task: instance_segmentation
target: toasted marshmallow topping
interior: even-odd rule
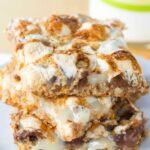
[[[109,89],[108,85],[116,76],[121,75],[123,80],[127,83],[126,86],[133,87],[141,85],[141,71],[138,64],[130,52],[127,51],[128,48],[122,34],[123,26],[121,22],[114,20],[101,21],[82,15],[75,16],[59,15],[53,15],[48,17],[39,19],[18,19],[10,24],[7,30],[9,35],[17,44],[14,53],[14,57],[17,63],[14,69],[21,74],[21,78],[28,84],[33,93],[37,93],[41,96],[43,94],[49,97],[54,97],[53,93],[56,91],[57,95],[77,95],[82,96],[85,92],[88,95],[100,96],[104,94],[110,93],[106,89],[106,93],[101,93],[101,85],[105,84],[106,88]],[[113,92],[115,96],[122,96],[124,88],[125,89],[129,87],[120,86],[118,91],[122,91],[119,95],[115,87]],[[24,91],[28,86],[20,90]],[[34,82],[38,80],[38,83]],[[113,87],[114,84],[109,87]]]
[[[36,117],[29,116],[29,117],[22,118],[20,121],[20,127],[26,129],[27,130],[31,130],[40,129],[41,128],[41,124],[38,119],[34,118]]]
[[[24,57],[25,61],[27,64],[32,63],[45,56],[49,54],[52,54],[53,51],[51,47],[44,46],[42,43],[29,43],[25,45],[24,48]]]
[[[72,111],[75,122],[79,123],[83,123],[85,125],[87,124],[90,118],[90,110],[87,108],[79,104],[78,103],[78,99],[75,97],[70,97],[66,102],[67,105],[70,109]]]
[[[24,83],[23,82],[23,86],[36,87],[38,85],[40,84],[38,83],[44,83],[49,81],[54,75],[56,71],[55,67],[48,65],[50,66],[34,65],[29,65],[29,66],[21,70],[21,76]]]
[[[59,36],[66,36],[71,34],[71,30],[70,29],[67,25],[63,25],[61,29],[61,33],[60,31]]]
[[[111,70],[110,69],[110,67],[106,60],[102,59],[98,58],[100,59],[97,59],[97,61],[101,71],[104,72]]]
[[[18,42],[25,43],[32,42],[30,41],[35,41],[38,40],[36,41],[47,42],[48,44],[49,40],[47,37],[46,37],[40,34],[28,34],[30,35],[26,35],[25,37],[18,39]]]
[[[77,68],[75,62],[76,64],[76,56],[74,55],[58,54],[55,54],[54,57],[53,57],[56,63],[57,64],[58,64],[63,71],[64,73],[68,78],[75,77],[75,76],[77,72]]]
[[[117,60],[117,64],[120,71],[124,73],[123,74],[126,79],[129,83],[133,82],[135,84],[139,83],[138,82],[138,80],[136,74],[133,72],[135,72],[132,66],[132,62],[129,60],[123,60],[125,61],[119,60],[121,61]]]
[[[85,22],[85,24],[84,22],[79,30],[83,30],[90,29],[92,27],[92,23],[89,22]]]
[[[84,46],[83,48],[82,46],[82,51],[87,54],[93,54],[95,57],[94,53],[95,54],[94,50],[89,46]],[[89,58],[91,58],[90,56]]]
[[[97,49],[98,53],[103,54],[111,54],[115,52],[123,49],[123,50],[128,48],[126,43],[125,42],[123,38],[117,38],[119,39],[114,39],[106,41],[101,43],[99,48],[98,51]]]

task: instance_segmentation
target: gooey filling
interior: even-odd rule
[[[53,102],[45,102],[45,100],[41,100],[40,102],[40,106],[39,107],[40,111],[44,112],[51,118],[56,122],[56,126],[61,138],[66,141],[70,141],[83,135],[89,125],[90,121],[98,119],[102,116],[104,115],[108,115],[112,105],[111,103],[111,99],[110,97],[100,98],[94,97],[90,96],[92,97],[87,97],[84,99],[76,97],[71,97],[65,98],[64,103],[62,104],[59,103],[59,105],[55,104],[58,102],[51,103]],[[64,101],[61,99],[59,99],[55,101]],[[80,128],[80,130],[77,129]]]

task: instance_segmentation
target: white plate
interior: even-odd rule
[[[9,124],[10,124],[10,114],[13,110],[12,107],[6,105],[1,102],[0,103],[0,150],[17,150],[17,148],[15,144],[13,144],[13,134]],[[141,98],[141,99],[137,104],[140,109],[144,112],[144,116],[148,119],[150,119],[150,94],[147,94],[147,95]],[[144,73],[144,75],[150,82],[150,61],[148,61],[138,57],[138,60],[141,65],[142,65]],[[150,150],[150,137],[148,137],[143,143],[140,148],[140,150]],[[0,66],[7,62],[9,59],[9,57],[5,55],[0,55]],[[150,121],[148,121],[147,126],[148,129],[150,129]]]

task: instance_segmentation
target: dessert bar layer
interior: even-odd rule
[[[89,95],[98,96],[104,96],[108,95],[112,96],[137,97],[143,95],[147,90],[147,85],[142,76],[142,72],[140,67],[134,56],[128,51],[128,48],[122,34],[122,30],[124,25],[120,22],[115,20],[107,20],[105,21],[97,20],[81,15],[76,16],[58,15],[53,15],[49,17],[37,19],[17,19],[12,21],[8,27],[7,30],[9,38],[15,41],[16,48],[13,52],[12,62],[1,71],[1,91],[2,95],[7,93],[9,97],[14,97],[17,93],[29,91],[37,95],[48,97],[54,97],[62,95],[91,96]]]
[[[136,150],[144,137],[144,120],[141,112],[134,106],[136,111],[131,115],[128,110],[125,114],[124,108],[122,112],[118,112],[118,118],[110,120],[104,119],[100,121],[93,121],[88,129],[84,135],[71,141],[64,141],[60,139],[59,134],[56,129],[52,124],[48,123],[44,120],[40,119],[34,114],[29,114],[26,112],[21,112],[21,111],[16,114],[12,114],[12,126],[14,133],[14,139],[20,150],[40,150],[38,149],[47,150],[53,150],[51,149],[60,150],[98,150],[96,149],[103,150]],[[80,128],[77,129],[80,130]]]
[[[128,100],[123,98],[113,97],[93,97],[95,96],[85,97],[66,96],[62,97],[53,99],[44,99],[44,98],[29,94],[28,98],[23,97],[17,100],[21,102],[23,101],[23,105],[21,106],[19,105],[14,105],[17,107],[21,110],[23,110],[29,113],[29,114],[33,114],[45,122],[52,125],[54,127],[55,127],[60,139],[69,142],[78,138],[82,137],[88,130],[92,126],[93,122],[100,122],[107,121],[115,124],[113,125],[115,126],[121,122],[126,124],[127,122],[131,124],[133,124],[136,119],[134,119],[138,117],[142,118],[142,113]],[[17,102],[13,103],[17,104]]]

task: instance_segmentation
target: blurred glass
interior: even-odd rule
[[[89,5],[89,11],[91,16],[96,18],[103,19],[111,18],[118,19],[124,22],[127,28],[124,32],[125,37],[129,44],[130,48],[134,50],[134,52],[138,52],[141,50],[144,55],[147,54],[149,58],[150,56],[150,0],[89,0],[90,4]]]

